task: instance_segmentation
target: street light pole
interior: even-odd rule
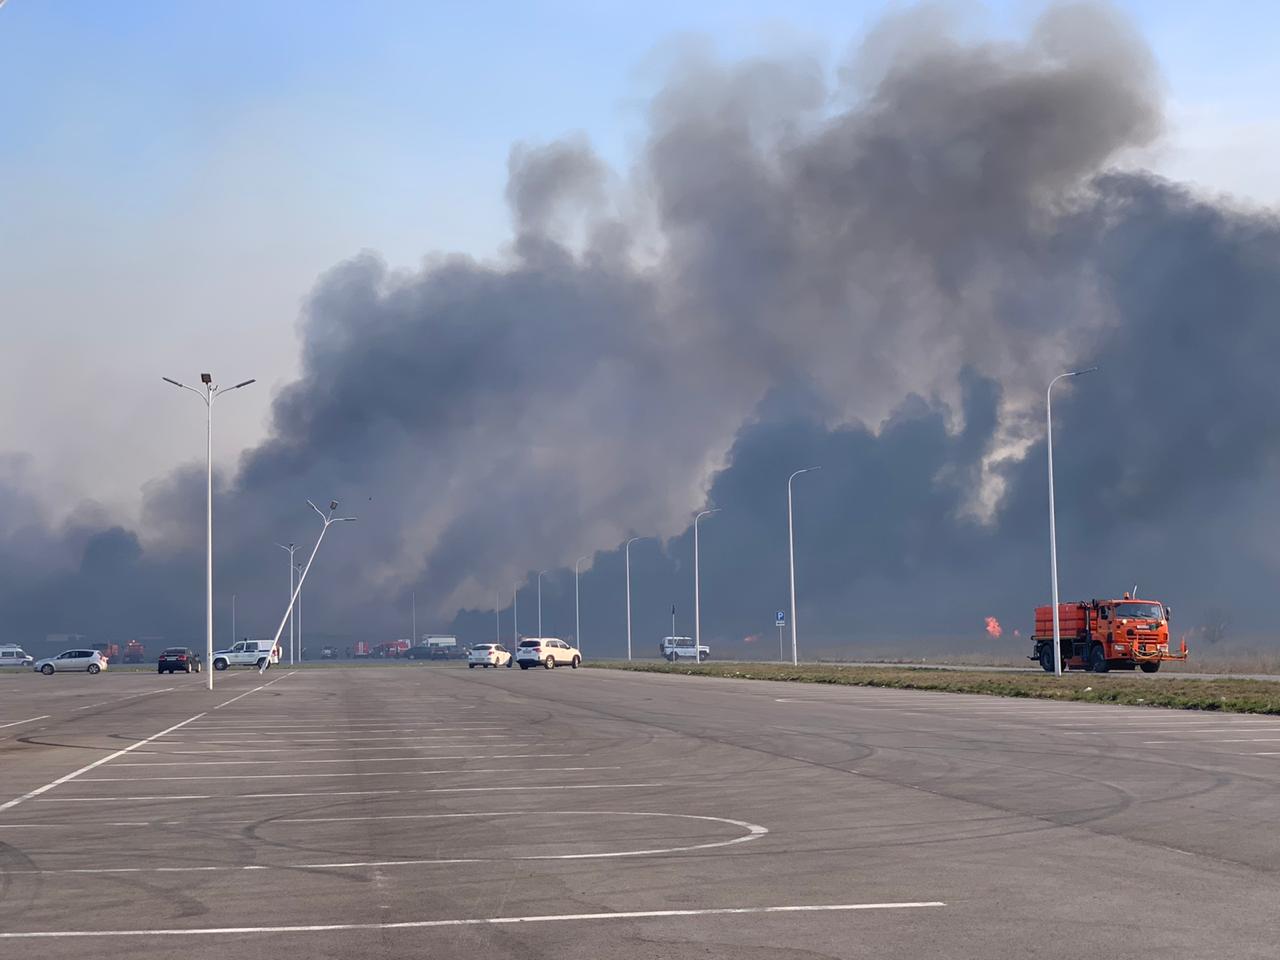
[[[303,569],[292,594],[289,605],[273,638],[272,651],[277,646],[285,625],[297,602],[307,575],[330,525],[335,522],[353,522],[358,518],[352,517],[334,518],[333,514],[339,503],[335,500],[330,500],[329,511],[327,515],[308,499],[307,504],[321,517],[323,524],[320,534]],[[259,673],[263,672],[270,662],[269,655]],[[301,623],[299,622],[299,642],[301,639]],[[302,617],[299,609],[299,621]]]
[[[513,587],[513,656],[519,641],[518,628],[518,591],[519,583],[515,583]]]
[[[540,639],[543,635],[542,626],[542,605],[541,582],[542,577],[546,571],[539,571],[537,575],[537,590],[538,612],[538,635]]]
[[[632,661],[632,631],[630,566],[629,553],[631,545],[638,540],[647,539],[646,537],[633,537],[626,542],[625,551],[626,601],[627,633],[627,660]]]
[[[699,657],[700,641],[700,574],[698,525],[700,518],[720,511],[719,507],[696,513],[694,524],[695,555],[694,559],[695,581],[695,623],[694,652],[695,658]],[[673,628],[673,637],[675,632]]]
[[[1056,528],[1054,490],[1051,396],[1053,387],[1059,380],[1070,378],[1097,371],[1097,366],[1087,369],[1069,372],[1058,375],[1051,380],[1046,392],[1047,454],[1048,471],[1049,523],[1051,562],[1051,587],[1054,669],[1055,676],[1061,677],[1062,667],[1056,548]]]
[[[213,505],[212,490],[212,408],[214,400],[219,394],[233,391],[254,383],[254,379],[244,381],[222,391],[213,383],[211,374],[202,372],[201,376],[204,392],[167,377],[161,377],[164,381],[195,394],[205,402],[207,407],[206,494],[207,503],[206,522],[206,663],[210,668],[207,672],[207,687],[211,692],[213,688],[213,671],[211,667],[213,656],[213,571],[212,526]]]
[[[416,592],[411,592],[411,650],[417,644],[416,622]]]
[[[291,650],[291,667],[294,663],[294,656],[295,650],[300,660],[303,643],[303,596],[300,582],[299,585],[296,607],[297,629],[296,641]],[[302,570],[301,563],[295,567],[295,572],[301,574]]]
[[[788,525],[790,588],[792,656],[793,665],[798,665],[798,657],[796,609],[793,518],[793,499],[792,482],[796,476],[821,469],[821,467],[810,467],[793,472],[790,476],[787,483],[788,505]]]
[[[582,649],[580,629],[580,564],[590,558],[584,556],[575,561],[575,640],[574,644],[581,654]]]
[[[289,593],[290,599],[293,594],[296,569],[294,555],[297,545],[291,541],[288,545],[276,543],[276,545],[289,554]],[[294,664],[295,625],[294,616],[291,612],[289,619],[290,635],[290,666]]]
[[[500,595],[499,591],[495,590],[495,643],[500,645],[500,636],[501,632],[500,621]]]

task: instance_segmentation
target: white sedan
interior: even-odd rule
[[[107,668],[108,661],[99,651],[91,649],[77,649],[65,651],[55,656],[36,661],[33,665],[33,669],[46,675],[50,675],[56,672],[85,672],[96,674]]]
[[[509,651],[500,643],[480,643],[473,645],[468,654],[468,669],[480,666],[487,668],[491,666],[496,667],[510,666],[512,657]]]

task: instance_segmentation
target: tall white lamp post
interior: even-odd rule
[[[211,666],[213,658],[213,572],[212,527],[213,504],[212,491],[212,407],[216,397],[254,383],[254,379],[246,380],[224,390],[213,384],[211,373],[201,373],[201,380],[204,387],[203,391],[166,377],[161,378],[166,382],[195,394],[207,404],[207,481],[206,486],[207,500],[206,533],[206,649],[207,687],[212,691],[214,681]]]
[[[1054,493],[1053,449],[1051,399],[1053,386],[1062,379],[1075,377],[1097,371],[1097,366],[1086,369],[1059,374],[1051,380],[1046,392],[1047,450],[1048,471],[1049,523],[1051,562],[1051,588],[1054,670],[1055,675],[1061,677],[1062,667],[1056,547],[1056,527]]]
[[[796,620],[796,602],[793,523],[793,499],[792,482],[798,475],[822,469],[816,466],[795,471],[789,477],[787,485],[788,501],[788,522],[789,556],[792,654],[793,665],[798,665],[797,625]]]

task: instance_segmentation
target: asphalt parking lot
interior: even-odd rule
[[[909,692],[590,671],[471,670],[423,665],[220,673],[212,695],[197,674],[0,675],[0,953],[3,957],[307,957],[1004,958],[1049,957],[1274,958],[1280,858],[1280,719]]]

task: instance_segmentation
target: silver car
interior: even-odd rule
[[[75,649],[65,651],[55,656],[39,660],[34,663],[33,669],[47,675],[51,675],[56,672],[85,672],[96,674],[107,668],[107,660],[99,651],[91,649]]]

